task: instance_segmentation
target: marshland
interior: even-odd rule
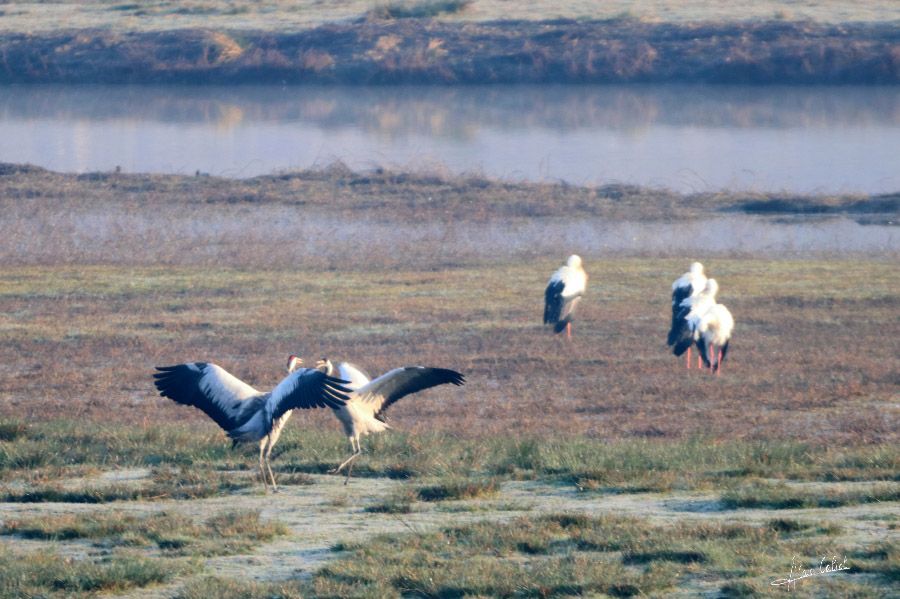
[[[686,74],[673,87],[281,87],[261,58],[260,79],[245,87],[7,86],[0,88],[0,463],[0,596],[18,597],[717,597],[885,597],[898,586],[900,296],[896,152],[900,128],[896,87],[704,87]],[[890,3],[734,3],[726,12],[707,2],[606,3],[603,14],[584,4],[475,2],[336,3],[326,6],[285,2],[7,3],[0,6],[0,49],[4,57],[27,56],[4,72],[61,82],[100,70],[77,59],[118,60],[152,38],[213,40],[206,52],[150,66],[162,81],[253,75],[253,48],[345,29],[382,48],[376,57],[356,41],[344,48],[341,77],[371,59],[364,72],[427,80],[447,66],[414,53],[420,30],[468,46],[466,35],[493,37],[499,49],[576,30],[581,37],[634,34],[643,51],[696,51],[655,45],[711,19],[722,42],[761,74],[795,63],[766,61],[787,51],[818,52],[839,37],[878,33],[853,47],[854,64],[838,55],[795,72],[824,82],[865,61],[867,75],[889,72],[897,9]],[[272,455],[280,490],[267,493],[258,474],[256,445],[236,448],[207,415],[158,396],[151,377],[156,365],[211,360],[262,390],[279,383],[289,354],[355,362],[374,375],[411,363],[451,368],[467,375],[464,387],[443,386],[401,400],[388,413],[393,430],[365,438],[350,482],[327,472],[349,455],[349,442],[326,409],[295,412]],[[720,375],[686,367],[667,347],[672,282],[695,260],[703,262],[738,324]],[[547,278],[575,251],[590,276],[570,341],[540,325]],[[533,83],[588,65],[574,52],[566,71],[533,59],[546,49],[535,45],[518,75]],[[626,172],[612,149],[634,150],[632,163],[687,165],[672,169]],[[583,159],[595,138],[609,139],[608,161]],[[44,59],[59,34],[79,39],[55,54],[65,70]],[[514,43],[499,18],[529,20]],[[453,162],[478,149],[507,161]],[[307,52],[307,74],[329,72]],[[311,153],[316,137],[344,142]],[[415,162],[426,142],[437,163]],[[766,50],[747,56],[729,38]],[[750,155],[759,161],[749,178],[740,165]],[[407,41],[387,48],[378,40],[393,34]],[[507,145],[485,145],[484,130]]]
[[[770,581],[787,574],[794,554],[846,556],[852,570],[799,585],[812,595],[881,595],[896,581],[897,429],[897,286],[893,226],[897,205],[888,197],[799,198],[792,213],[758,211],[759,198],[723,193],[695,197],[633,189],[608,189],[389,172],[354,172],[341,167],[248,179],[110,173],[64,174],[6,164],[0,181],[3,227],[2,449],[4,573],[7,593],[265,596],[501,595],[767,593]],[[235,449],[206,415],[156,396],[150,377],[154,365],[210,359],[263,389],[281,379],[287,354],[354,360],[377,374],[401,364],[441,365],[465,372],[468,385],[406,399],[391,409],[393,431],[367,440],[350,484],[324,473],[347,455],[347,444],[331,414],[305,412],[291,420],[272,460],[282,491],[266,495],[255,470],[255,450]],[[734,347],[720,377],[688,369],[666,349],[670,281],[687,267],[679,253],[596,247],[583,253],[591,283],[569,344],[540,327],[543,284],[573,240],[542,237],[542,231],[567,228],[560,212],[590,231],[659,225],[677,229],[726,215],[734,229],[839,226],[887,235],[880,245],[848,252],[833,240],[814,250],[742,248],[734,235],[728,250],[696,240],[690,249],[724,285],[720,297],[739,318]]]

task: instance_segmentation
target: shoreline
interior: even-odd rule
[[[53,83],[307,84],[394,85],[698,83],[772,85],[900,85],[900,41],[895,24],[866,23],[833,24],[781,21],[653,23],[630,19],[598,21],[555,20],[458,23],[429,19],[394,19],[330,23],[299,32],[239,31],[220,29],[184,29],[144,32],[79,29],[37,34],[0,32],[0,84]]]
[[[614,182],[588,185],[563,182],[517,181],[480,175],[439,173],[426,170],[396,170],[380,167],[356,171],[339,160],[325,167],[282,171],[248,177],[213,176],[199,171],[195,175],[120,171],[61,172],[30,164],[0,162],[0,200],[13,202],[26,199],[32,206],[43,197],[80,207],[141,201],[141,196],[152,195],[157,203],[175,204],[301,206],[323,212],[365,211],[373,216],[407,220],[412,209],[414,220],[423,215],[458,218],[464,220],[484,220],[492,217],[515,218],[597,217],[611,220],[660,222],[741,215],[788,219],[853,218],[864,224],[897,225],[900,218],[900,191],[874,194],[856,193],[822,193],[812,194],[734,190],[691,192]]]
[[[511,183],[471,177],[445,177],[378,170],[362,173],[336,167],[243,179],[174,175],[139,175],[111,172],[60,174],[34,167],[0,164],[0,227],[11,233],[0,239],[0,257],[8,265],[100,264],[177,265],[223,264],[247,268],[283,266],[378,270],[413,266],[423,259],[446,268],[483,263],[487,259],[513,261],[563,253],[576,246],[587,256],[651,257],[660,258],[688,255],[757,258],[859,258],[878,261],[894,258],[900,250],[893,239],[900,217],[900,193],[880,196],[786,196],[732,193],[684,195],[665,190],[616,185],[578,187],[560,184]]]

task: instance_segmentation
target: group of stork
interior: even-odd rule
[[[734,326],[733,316],[725,306],[717,302],[716,297],[719,287],[715,279],[706,277],[703,264],[696,262],[691,265],[690,270],[675,281],[672,286],[672,322],[667,341],[676,356],[680,356],[686,353],[686,367],[691,368],[691,346],[696,345],[698,349],[698,368],[703,365],[718,375],[728,350],[729,343]]]
[[[704,366],[717,375],[727,354],[730,339],[734,326],[734,321],[730,311],[715,299],[719,288],[716,279],[707,278],[702,263],[694,262],[688,271],[672,283],[672,322],[667,341],[676,356],[686,354],[687,368],[691,366],[691,346],[696,345],[698,349],[698,367]],[[579,255],[571,255],[566,264],[554,272],[547,285],[545,292],[544,324],[552,326],[555,333],[565,332],[570,339],[574,311],[586,289],[587,277]]]
[[[270,392],[259,391],[214,363],[194,362],[156,368],[154,383],[160,394],[180,404],[196,407],[204,412],[224,430],[235,443],[259,443],[259,469],[265,486],[278,490],[270,462],[272,450],[294,409],[331,408],[351,443],[352,454],[329,473],[336,474],[346,469],[345,484],[349,481],[354,462],[361,453],[360,436],[389,430],[385,414],[389,406],[405,396],[443,384],[464,385],[464,375],[451,369],[417,366],[396,368],[372,380],[359,366],[346,362],[333,363],[327,358],[318,359],[312,368],[304,367],[301,357],[290,355],[287,364],[287,376]],[[688,352],[687,361],[690,368],[690,347],[696,343],[703,363],[717,374],[725,357],[734,323],[729,310],[714,300],[719,286],[714,279],[706,279],[701,263],[694,263],[688,272],[674,282],[672,288],[672,326],[667,340],[677,356]],[[571,339],[574,312],[585,291],[588,278],[579,256],[573,255],[551,276],[545,291],[544,323]]]

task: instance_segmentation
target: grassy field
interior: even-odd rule
[[[598,224],[645,220],[685,224],[727,212],[748,219],[816,219],[878,214],[895,219],[891,198],[767,198],[723,195],[689,197],[633,188],[595,189],[383,174],[313,174],[246,180],[104,174],[64,175],[5,166],[0,181],[3,230],[0,281],[0,595],[200,597],[399,596],[765,596],[772,580],[788,575],[794,557],[811,568],[824,556],[846,558],[850,570],[796,582],[798,596],[882,597],[898,582],[896,536],[900,465],[897,398],[900,339],[896,246],[868,254],[751,255],[744,252],[715,252],[701,256],[738,324],[721,377],[686,368],[666,350],[670,284],[697,257],[583,253],[590,285],[569,344],[540,327],[543,285],[573,247],[560,240],[546,256],[514,242],[501,254],[458,253],[440,234],[423,236],[414,251],[360,242],[335,259],[325,240],[349,222],[356,237],[385,226],[412,236],[423,218],[465,230],[488,222],[527,223],[540,232],[559,220],[540,200],[573,210],[576,219]],[[415,362],[464,371],[466,387],[430,391],[391,407],[392,432],[366,440],[351,483],[323,474],[350,452],[331,413],[296,414],[277,447],[273,464],[283,492],[266,496],[255,473],[255,449],[235,449],[205,416],[154,395],[150,375],[155,365],[210,359],[261,389],[280,381],[288,353],[354,361],[374,374]],[[262,243],[278,219],[311,220],[326,233]],[[209,229],[222,237],[200,242],[188,236]]]

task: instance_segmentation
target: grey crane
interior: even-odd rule
[[[315,366],[328,375],[347,381],[347,385],[352,391],[347,402],[331,409],[341,423],[351,444],[352,454],[329,473],[336,474],[347,468],[346,485],[350,478],[354,461],[361,453],[360,437],[367,434],[381,432],[390,428],[385,419],[385,413],[389,406],[405,396],[443,384],[463,385],[465,381],[464,375],[450,369],[416,366],[396,368],[372,380],[359,368],[344,361],[335,366],[330,360],[323,358]]]
[[[294,408],[306,409],[329,407],[337,409],[346,403],[350,389],[342,385],[346,382],[316,369],[300,368],[301,360],[292,354],[287,362],[288,374],[271,392],[260,392],[214,363],[195,362],[155,368],[154,383],[161,396],[167,397],[180,404],[196,407],[213,419],[233,440],[235,445],[247,442],[259,442],[259,468],[267,490],[270,478],[273,490],[277,492],[277,485],[269,461],[272,449]]]

